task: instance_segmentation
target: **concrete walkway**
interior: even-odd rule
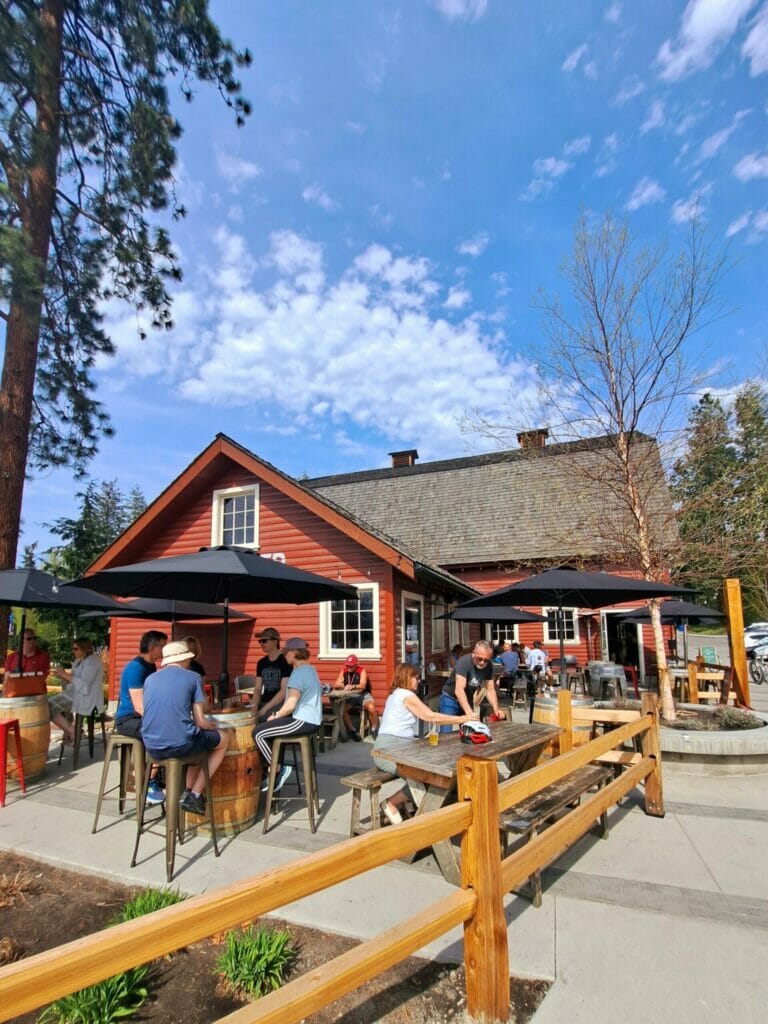
[[[510,896],[505,903],[509,929],[510,969],[515,974],[555,980],[534,1021],[538,1024],[567,1020],[571,1024],[604,1019],[639,1023],[671,1018],[677,1024],[733,1021],[763,1023],[768,994],[768,775],[705,778],[671,765],[664,770],[666,818],[646,818],[639,790],[610,814],[611,834],[607,842],[588,835],[544,873],[544,905],[536,911],[525,898]],[[105,801],[98,834],[90,834],[101,762],[101,743],[97,743],[96,760],[71,773],[71,750],[60,769],[54,764],[59,748],[54,744],[44,780],[30,787],[26,800],[14,788],[0,813],[0,848],[133,884],[165,883],[162,828],[142,838],[137,868],[128,868],[136,829],[131,817],[118,818],[116,801]],[[351,796],[338,782],[343,775],[370,765],[370,743],[349,743],[321,756],[318,763],[322,813],[318,833],[310,834],[304,809],[297,805],[287,817],[276,816],[267,836],[261,833],[261,818],[249,832],[222,842],[222,856],[217,861],[205,839],[193,839],[177,850],[175,885],[194,894],[284,863],[347,837]],[[282,909],[279,915],[293,922],[360,938],[373,936],[450,892],[430,857],[410,866],[396,863]],[[462,934],[457,930],[421,951],[423,956],[461,962]],[[768,686],[753,692],[754,706],[768,709]]]

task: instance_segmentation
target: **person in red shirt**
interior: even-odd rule
[[[47,676],[50,671],[50,657],[47,651],[39,646],[37,637],[33,629],[25,629],[23,636],[21,658],[18,651],[11,652],[7,655],[4,666],[6,673],[35,673]]]

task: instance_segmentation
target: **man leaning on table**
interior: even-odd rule
[[[493,679],[493,647],[488,641],[478,641],[470,654],[464,655],[459,659],[441,693],[439,708],[440,713],[455,715],[477,715],[472,703],[481,689],[485,689],[487,698],[495,716],[500,716],[497,694]],[[441,731],[446,732],[452,731],[450,726],[440,726]]]
[[[220,765],[226,753],[228,737],[226,732],[219,732],[214,724],[204,716],[204,698],[201,677],[188,668],[195,656],[183,641],[177,641],[163,645],[161,668],[149,676],[144,685],[143,704],[142,738],[148,754],[154,759],[180,758],[195,754],[208,753],[208,773],[211,778]],[[203,768],[193,765],[187,768],[186,787],[181,797],[180,806],[191,814],[206,815],[206,803],[203,794],[205,776]]]

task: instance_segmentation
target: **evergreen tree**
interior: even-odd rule
[[[175,77],[185,98],[191,99],[193,79],[214,84],[241,124],[249,109],[234,73],[251,58],[224,40],[208,14],[208,0],[6,0],[0,10],[0,318],[5,324],[5,347],[0,392],[0,442],[3,452],[3,486],[0,490],[0,569],[15,565],[24,479],[27,468],[71,464],[79,473],[96,450],[99,436],[110,431],[107,413],[93,396],[92,370],[97,357],[114,351],[99,314],[99,301],[115,296],[149,312],[154,327],[171,327],[171,303],[166,283],[181,276],[167,231],[158,222],[165,210],[177,217],[185,213],[175,199],[172,177],[181,126],[170,112],[167,79]]]
[[[755,382],[749,382],[739,391],[734,403],[734,438],[737,450],[738,467],[734,529],[739,545],[739,575],[741,579],[747,618],[768,619],[768,395],[763,387]]]

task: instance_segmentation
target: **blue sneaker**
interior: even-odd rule
[[[146,805],[155,805],[163,803],[165,800],[165,794],[155,780],[151,780],[148,787],[146,799]]]
[[[281,790],[281,789],[290,776],[293,770],[292,765],[283,765],[278,774],[275,783],[274,792]]]

